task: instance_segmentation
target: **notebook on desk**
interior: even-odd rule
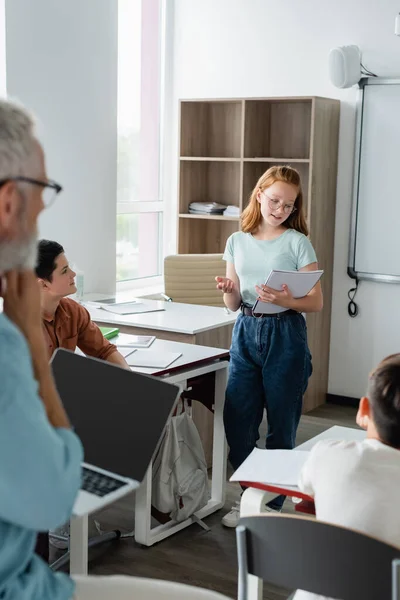
[[[109,340],[119,335],[119,330],[118,328],[106,327],[99,327],[100,330],[105,338]]]
[[[168,367],[183,355],[179,352],[163,352],[147,350],[148,349],[142,350],[138,349],[132,354],[127,357],[128,364],[133,367],[156,368],[164,369]]]
[[[133,302],[120,303],[110,304],[98,304],[98,307],[104,310],[115,314],[122,315],[138,314],[152,312],[165,311],[165,303],[160,301],[160,302],[153,301],[150,303],[135,301]]]
[[[129,334],[129,339],[126,343],[122,342],[119,345],[117,341],[117,348],[146,348],[150,347],[153,342],[155,341],[156,337],[154,336],[139,335],[135,335]]]

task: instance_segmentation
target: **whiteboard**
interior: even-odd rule
[[[355,162],[353,203],[348,274],[354,278],[396,283],[400,283],[400,79],[367,78],[360,81],[360,94],[357,111],[356,158]]]

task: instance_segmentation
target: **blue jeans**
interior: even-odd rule
[[[230,353],[231,357],[224,412],[224,423],[227,440],[230,450],[229,459],[235,471],[253,450],[259,438],[259,429],[265,408],[267,412],[268,428],[265,445],[267,449],[292,449],[295,444],[296,433],[302,410],[302,402],[312,370],[311,355],[308,346],[305,318],[300,314],[291,314],[274,317],[257,318],[240,314],[234,328]],[[286,496],[279,496],[269,503],[270,508],[280,509]]]

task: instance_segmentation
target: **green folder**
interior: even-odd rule
[[[100,330],[105,338],[109,340],[119,335],[119,330],[118,328],[104,327],[99,327]]]

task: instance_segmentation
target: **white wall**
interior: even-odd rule
[[[351,196],[354,139],[354,114],[355,90],[338,90],[329,83],[327,68],[327,58],[330,48],[346,44],[357,44],[362,49],[364,65],[381,76],[393,75],[400,76],[400,39],[394,36],[394,19],[400,8],[398,0],[376,0],[370,6],[363,0],[225,0],[171,0],[171,15],[170,34],[173,40],[173,78],[171,86],[171,110],[165,121],[170,122],[169,161],[166,166],[166,182],[169,186],[170,200],[176,202],[177,192],[177,106],[179,98],[309,95],[334,97],[342,99],[341,114],[332,327],[329,392],[356,397],[364,393],[368,371],[386,354],[400,351],[400,285],[362,283],[357,297],[360,307],[360,317],[351,320],[347,314],[347,292],[353,282],[346,276]],[[385,198],[377,198],[377,218],[391,218],[385,212]],[[170,229],[175,227],[175,207],[171,212]],[[175,250],[171,242],[169,252]]]
[[[64,190],[55,203],[41,218],[40,235],[58,241],[66,248],[69,257],[85,272],[85,291],[104,292],[115,288],[116,228],[116,144],[117,80],[117,1],[101,0],[6,0],[7,93],[17,98],[33,111],[39,119],[39,136],[45,147],[49,177],[63,185]]]
[[[6,53],[5,30],[5,0],[0,0],[0,96],[6,96]]]

